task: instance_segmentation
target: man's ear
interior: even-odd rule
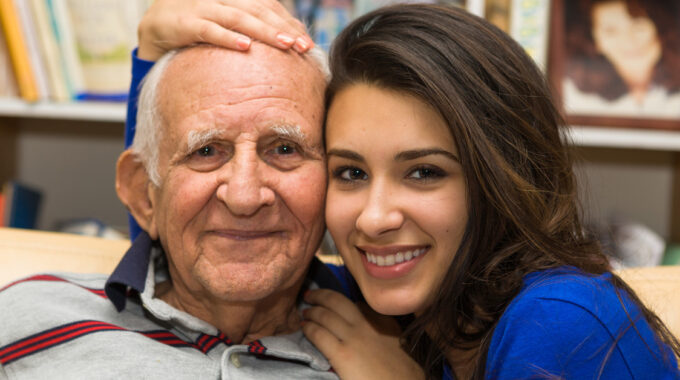
[[[116,190],[119,198],[129,211],[143,230],[147,232],[153,240],[158,239],[158,231],[155,221],[153,209],[154,205],[152,191],[153,185],[150,180],[144,165],[132,151],[128,149],[121,154],[117,162],[116,173]]]

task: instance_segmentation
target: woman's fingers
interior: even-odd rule
[[[325,328],[339,340],[346,340],[353,330],[351,325],[339,314],[335,310],[330,310],[322,306],[314,306],[304,310],[303,315],[305,321],[312,322]]]
[[[302,330],[305,336],[328,358],[341,349],[342,345],[340,340],[325,327],[312,321],[307,321],[302,325]]]
[[[237,7],[225,6],[214,6],[212,10],[206,14],[205,18],[224,28],[238,32],[251,38],[282,49],[294,48],[300,52],[304,52],[313,46],[313,42],[294,20],[280,4],[281,11],[278,13],[268,7],[263,6],[259,1],[255,1],[250,8],[244,10]],[[217,45],[224,46],[218,40]],[[261,4],[257,7],[254,4]]]
[[[169,50],[197,43],[208,43],[236,50],[248,50],[251,40],[258,40],[270,45],[283,49],[293,48],[299,52],[305,52],[314,45],[307,34],[303,25],[287,12],[285,8],[276,0],[156,0],[145,14],[138,27],[139,42],[138,57],[149,60],[156,60]]]
[[[354,303],[341,293],[327,289],[309,290],[305,295],[305,301],[311,304],[321,306],[336,313],[345,320],[348,324],[352,325],[364,320],[360,310]]]

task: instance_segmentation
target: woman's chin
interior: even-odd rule
[[[406,297],[403,295],[398,295],[390,296],[384,289],[374,292],[364,292],[365,299],[370,307],[377,312],[384,315],[400,315],[417,314],[422,308],[419,302],[418,302],[412,297]]]

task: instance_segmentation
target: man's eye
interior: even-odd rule
[[[200,148],[196,151],[195,150],[194,154],[202,157],[207,157],[214,156],[216,152],[214,147],[210,145],[207,145]]]
[[[290,155],[298,152],[298,150],[294,145],[288,144],[283,144],[276,146],[274,149],[274,153],[280,155]]]
[[[199,148],[187,156],[186,163],[188,166],[194,170],[201,171],[208,171],[213,170],[219,167],[230,159],[231,153],[230,148],[222,146],[218,144],[209,144]]]
[[[367,174],[362,170],[358,168],[354,167],[343,167],[336,169],[333,176],[344,181],[352,181],[363,180],[367,179]]]

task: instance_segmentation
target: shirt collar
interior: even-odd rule
[[[151,254],[151,248],[159,242],[152,241],[150,237],[145,231],[141,231],[108,279],[105,285],[105,290],[106,294],[118,311],[122,311],[125,307],[128,291],[130,289],[140,293],[144,291]],[[307,278],[318,285],[319,287],[338,291],[344,293],[341,284],[330,269],[315,256],[312,260]]]
[[[151,248],[154,243],[146,232],[141,231],[135,239],[132,244],[108,279],[105,285],[105,290],[106,294],[118,311],[123,310],[125,306],[128,288],[132,289],[139,293],[143,292],[145,285],[151,252]]]

